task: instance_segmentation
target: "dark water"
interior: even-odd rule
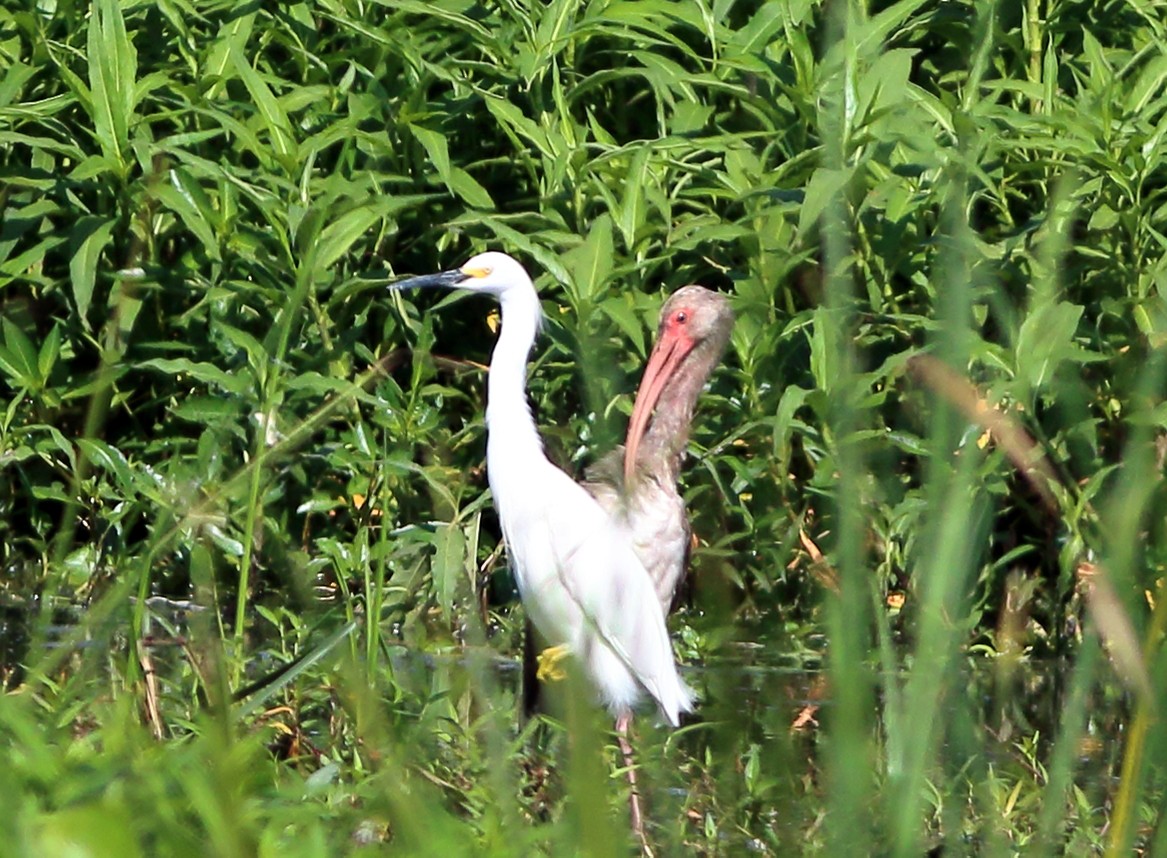
[[[759,640],[727,642],[711,652],[682,659],[685,680],[701,693],[703,712],[733,721],[746,721],[763,735],[811,730],[831,712],[832,694],[825,667],[826,640],[821,636],[783,637],[758,628]],[[1005,747],[1033,735],[1043,748],[1054,738],[1066,705],[1073,662],[1068,659],[1019,660],[1013,662],[970,656],[961,660],[940,692],[953,696],[953,708],[963,711],[982,727],[986,749]],[[81,652],[94,646],[109,647],[95,631],[84,629],[85,608],[71,605],[55,608],[52,620],[38,629],[27,601],[0,598],[0,677],[17,683],[33,639],[39,635],[43,650],[71,647]],[[147,600],[142,633],[148,647],[163,663],[172,662],[177,669],[191,632],[191,618],[206,609],[190,602],[157,597]],[[1121,734],[1129,713],[1129,698],[1117,684],[1103,677],[1090,694],[1087,736],[1082,748],[1083,759],[1100,756],[1110,740]],[[435,672],[455,671],[466,657],[457,650],[434,653],[415,650],[391,638],[383,645],[395,682],[421,692],[432,685]],[[294,651],[251,636],[247,643],[252,656],[245,674],[257,688],[284,669],[297,652],[311,654],[312,636],[307,634]],[[495,653],[488,656],[501,688],[517,695],[522,678],[518,659]],[[890,686],[901,690],[908,676],[881,676],[872,669],[872,695],[877,707],[883,703],[881,689]],[[125,618],[110,618],[111,625]]]
[[[671,740],[647,711],[639,722],[666,755],[644,767],[660,811],[687,816],[707,842],[754,854],[786,854],[815,836],[826,804],[826,759],[836,699],[824,664],[827,642],[813,635],[798,637],[760,634],[757,640],[730,642],[685,659],[684,677],[702,698],[697,717]],[[1069,701],[1073,661],[1056,659],[1008,661],[970,654],[958,658],[936,692],[940,699],[939,745],[930,761],[929,780],[946,800],[976,803],[990,781],[1024,785],[1020,797],[1039,807],[1029,793],[1039,792]],[[521,670],[517,660],[485,648],[423,652],[390,639],[379,649],[398,697],[420,707],[444,689],[476,681],[484,666],[503,703],[520,699]],[[82,609],[58,609],[42,630],[35,629],[26,603],[0,603],[0,677],[10,689],[19,683],[34,638],[43,652],[65,654],[64,668],[107,670],[110,652],[126,653],[124,630],[99,637],[82,628]],[[1104,665],[1089,692],[1084,732],[1073,748],[1074,783],[1087,803],[1104,808],[1114,791],[1131,701]],[[354,649],[353,640],[322,625],[285,638],[249,639],[248,652],[253,653],[239,698],[274,699],[295,677],[288,669],[298,658],[321,656],[315,671],[302,675],[310,686]],[[191,603],[152,598],[145,611],[143,657],[164,685],[190,686],[190,640],[211,631],[215,619]],[[895,777],[897,748],[913,737],[912,712],[891,713],[888,695],[901,695],[909,681],[908,673],[883,674],[873,667],[870,671],[870,775],[876,782]],[[275,630],[269,622],[255,627]]]

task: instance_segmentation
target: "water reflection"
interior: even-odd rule
[[[837,711],[825,665],[828,651],[822,637],[759,636],[755,640],[722,644],[684,668],[684,677],[701,695],[698,716],[675,733],[662,729],[646,711],[636,724],[645,752],[642,766],[657,838],[666,852],[785,855],[820,850],[827,841],[831,787],[826,766]],[[1044,791],[1072,695],[1073,659],[1011,661],[969,654],[958,658],[935,691],[944,721],[926,773],[930,815],[922,822],[924,845],[963,843],[967,851],[997,853],[984,844],[1018,842],[1031,834],[1047,798]],[[397,639],[383,642],[374,665],[395,711],[418,723],[428,723],[426,709],[443,700],[449,708],[471,688],[480,699],[486,686],[495,706],[513,713],[520,697],[518,660],[489,646],[421,652]],[[1130,700],[1108,673],[1087,685],[1083,735],[1074,739],[1072,766],[1073,799],[1082,806],[1066,839],[1100,835],[1115,788]],[[880,831],[901,771],[901,752],[918,735],[912,712],[900,711],[909,671],[880,672],[873,664],[869,673],[871,710],[858,719],[869,731],[858,766],[871,793],[871,830]],[[161,718],[181,721],[193,707],[199,656],[188,645],[193,618],[203,613],[197,605],[152,599],[148,604],[144,657],[159,682]],[[306,699],[321,691],[361,648],[355,644],[359,631],[313,673],[289,674],[289,666],[317,656],[324,625],[250,642],[246,681],[256,699],[265,702],[293,682]],[[29,612],[22,604],[0,604],[0,669],[10,688],[19,678],[18,666],[29,656]],[[49,624],[43,641],[46,651],[69,645],[84,650],[94,641],[76,639],[76,624]],[[304,741],[327,747],[329,718],[321,716],[318,729],[305,721]],[[110,633],[101,644],[107,654],[118,637]],[[543,747],[526,746],[522,754],[551,753]]]

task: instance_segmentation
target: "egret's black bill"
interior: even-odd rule
[[[471,277],[460,270],[451,270],[434,274],[411,277],[391,285],[392,290],[410,290],[420,288],[454,288]]]

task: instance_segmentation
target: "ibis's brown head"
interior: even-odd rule
[[[628,431],[625,453],[625,483],[631,484],[646,431],[653,436],[653,444],[645,446],[646,450],[674,460],[683,450],[697,397],[727,345],[734,319],[728,300],[724,295],[697,285],[689,285],[681,288],[668,299],[662,308],[656,344],[651,354],[638,391]],[[675,467],[670,460],[666,466]]]

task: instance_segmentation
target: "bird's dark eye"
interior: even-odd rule
[[[675,321],[680,324],[686,323],[688,319],[688,314],[684,311],[678,311],[675,316]]]

